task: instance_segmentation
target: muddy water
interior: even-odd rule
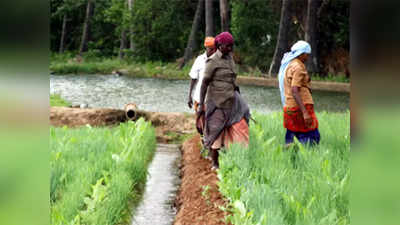
[[[108,75],[50,75],[50,92],[59,94],[65,99],[75,105],[87,104],[91,107],[96,107],[123,108],[126,103],[134,102],[143,110],[158,112],[193,112],[186,106],[189,84],[189,80],[169,80],[149,78],[134,78],[122,76]],[[241,92],[243,96],[247,101],[252,112],[256,111],[264,113],[281,110],[280,98],[278,89],[274,88],[247,86],[241,86]],[[334,112],[344,111],[349,109],[349,94],[345,93],[314,91],[313,96],[315,103],[315,108],[318,112],[324,110]]]
[[[179,180],[178,175],[179,171],[180,153],[179,146],[171,144],[158,144],[155,156],[149,167],[149,173],[144,195],[143,196],[143,200],[137,208],[133,218],[132,225],[172,225],[176,212],[176,211],[173,207],[173,203],[179,184]]]

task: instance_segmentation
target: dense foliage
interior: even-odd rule
[[[185,48],[190,31],[192,18],[194,14],[189,1],[175,0],[136,0],[135,2],[132,22],[134,35],[133,38],[135,45],[134,55],[141,60],[160,60],[169,61],[183,56]]]
[[[244,149],[239,146],[234,146],[222,155],[219,174],[220,180],[220,191],[230,200],[233,214],[230,218],[233,224],[248,225],[258,224],[262,225],[275,224],[340,224],[344,225],[349,224],[349,158],[350,152],[349,113],[341,114],[328,113],[324,112],[317,115],[320,120],[321,144],[315,147],[309,147],[298,144],[286,149],[283,144],[284,130],[282,126],[282,113],[277,113],[265,116],[257,115],[255,119],[257,123],[252,123],[250,129],[250,143],[248,149]]]
[[[272,7],[271,1],[260,0],[246,1],[241,1],[236,0],[231,1],[232,13],[231,29],[235,39],[238,55],[243,59],[243,63],[249,65],[256,65],[265,72],[268,69],[273,55],[279,28],[279,14],[275,13]]]
[[[188,40],[197,4],[197,1],[189,0],[134,0],[132,11],[127,7],[127,0],[95,0],[94,14],[91,19],[89,36],[88,51],[85,55],[100,57],[117,56],[120,50],[121,32],[126,31],[126,41],[129,42],[132,36],[134,47],[132,51],[128,43],[124,51],[127,58],[138,61],[158,61],[171,62],[183,56]],[[277,39],[281,9],[281,0],[253,0],[249,1],[231,0],[229,4],[230,10],[230,28],[236,40],[236,52],[243,64],[258,68],[263,72],[267,71],[273,55]],[[318,46],[320,58],[334,58],[336,49],[343,49],[349,52],[349,19],[350,1],[344,0],[324,0],[318,11],[318,33],[319,39]],[[76,54],[79,49],[86,12],[86,5],[88,0],[51,0],[51,51],[55,52],[59,50],[64,15],[67,15],[65,50]],[[307,0],[293,1],[291,9],[291,26],[289,46],[295,41],[304,38],[307,8]],[[219,2],[214,0],[214,24],[216,33],[220,32]],[[204,37],[205,26],[204,18],[198,32],[196,53],[202,49],[201,41]],[[326,64],[333,63],[324,59],[320,61]]]

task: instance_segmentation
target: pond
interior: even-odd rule
[[[187,105],[187,99],[189,87],[189,80],[171,80],[152,78],[134,78],[125,76],[107,75],[50,75],[50,94],[59,93],[61,97],[70,102],[74,105],[87,104],[91,107],[97,108],[101,107],[110,108],[118,108],[122,109],[126,103],[135,103],[140,109],[157,112],[194,112]],[[247,101],[252,112],[268,113],[281,110],[279,91],[277,88],[250,86],[240,86],[241,93]],[[350,97],[348,93],[343,93],[319,91],[313,91],[313,95],[316,111],[342,112],[348,110]]]

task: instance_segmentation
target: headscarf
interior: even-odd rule
[[[284,106],[285,105],[284,84],[284,79],[286,72],[288,66],[291,61],[299,56],[304,53],[311,54],[311,48],[310,44],[305,41],[298,41],[298,42],[294,44],[291,48],[291,52],[288,52],[284,54],[279,71],[279,76],[278,74],[280,92],[282,105]]]
[[[213,37],[206,37],[204,41],[204,47],[209,47],[214,48],[215,46],[215,38]]]
[[[232,44],[232,45],[234,44],[234,40],[232,35],[228,32],[223,32],[219,34],[215,37],[215,45],[217,46],[221,44],[223,44],[227,45]]]

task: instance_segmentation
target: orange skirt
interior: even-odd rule
[[[283,113],[284,119],[284,127],[289,130],[295,132],[307,132],[312,131],[318,128],[318,121],[314,111],[313,105],[311,104],[306,104],[305,107],[312,119],[312,124],[310,127],[306,127],[302,112],[301,111],[299,107],[284,107],[284,115]]]
[[[230,127],[229,128],[225,128],[222,132],[214,142],[211,147],[214,149],[218,149],[222,147],[226,147],[228,148],[230,144],[235,143],[240,143],[243,147],[247,147],[249,142],[249,128],[247,123],[245,119],[243,118],[238,122],[234,124]]]

